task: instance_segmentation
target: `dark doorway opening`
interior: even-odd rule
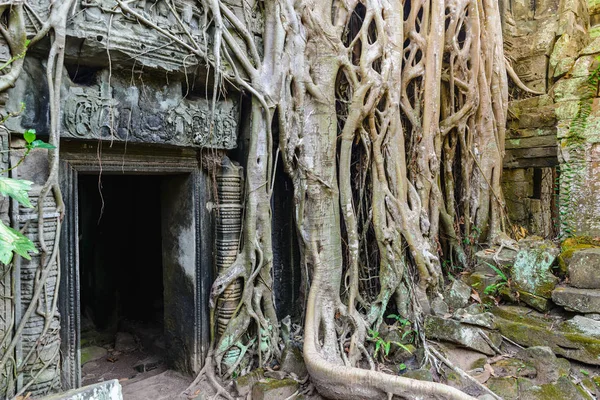
[[[83,384],[114,378],[129,378],[161,366],[164,354],[164,299],[161,212],[161,185],[164,177],[145,175],[80,175],[78,183],[79,211],[79,251],[81,334],[81,356]]]

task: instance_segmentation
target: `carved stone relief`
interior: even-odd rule
[[[188,90],[181,89],[185,81],[141,74],[137,76],[121,74],[115,71],[87,69],[88,76],[84,83],[77,79],[77,70],[81,74],[85,67],[78,66],[73,74],[76,84],[66,74],[63,79],[62,98],[62,125],[61,134],[64,138],[95,140],[101,139],[131,142],[163,144],[187,147],[206,147],[222,149],[236,148],[239,119],[239,101],[236,97],[218,100],[213,108],[211,100],[190,95]],[[24,72],[8,95],[7,111],[19,111],[22,101],[25,105],[24,113],[18,118],[11,119],[5,124],[9,129],[19,133],[26,129],[32,128],[42,135],[48,134],[48,107],[46,94],[40,88],[46,88],[44,71],[37,59],[27,58]]]
[[[63,135],[67,137],[89,139],[98,139],[167,144],[182,146],[209,147],[224,149],[231,149],[236,147],[238,123],[238,103],[230,99],[218,101],[214,109],[211,105],[211,101],[204,99],[188,99],[183,97],[179,82],[161,84],[153,82],[134,82],[114,76],[109,80],[107,71],[99,74],[97,83],[90,86],[69,85],[64,98],[63,119]]]

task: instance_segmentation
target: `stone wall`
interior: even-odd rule
[[[513,1],[506,4],[504,18],[505,52],[519,78],[530,88],[545,94],[535,96],[512,85],[506,145],[505,170],[503,182],[509,215],[514,223],[526,227],[532,233],[547,237],[555,235],[589,235],[596,236],[600,234],[600,129],[600,111],[598,97],[598,80],[594,73],[600,65],[596,58],[600,53],[600,0],[585,0],[546,0],[537,2]]]

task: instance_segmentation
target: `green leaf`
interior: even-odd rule
[[[374,352],[375,356],[376,356],[379,350],[381,343],[380,341],[377,341],[375,347],[375,354]]]
[[[38,252],[31,240],[18,231],[5,225],[1,220],[0,222],[0,262],[7,264],[11,262],[14,252],[29,260],[31,259],[29,252],[36,253]]]
[[[23,205],[29,208],[34,208],[29,199],[28,192],[31,188],[33,182],[25,180],[16,179],[5,177],[0,177],[0,194],[5,196],[9,196]]]
[[[30,144],[35,141],[36,137],[36,133],[35,129],[28,129],[24,132],[23,136],[25,140],[28,144]]]
[[[385,355],[388,356],[390,350],[391,344],[390,342],[384,342],[384,347]]]
[[[403,363],[400,363],[402,364],[399,364],[399,368],[400,370],[404,370],[408,367]]]
[[[580,369],[580,371],[583,375],[588,376],[589,376],[589,372],[583,369]]]
[[[31,144],[31,148],[53,149],[57,148],[53,145],[42,141],[43,140],[34,140]]]

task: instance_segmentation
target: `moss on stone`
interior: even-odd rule
[[[560,268],[561,272],[568,273],[568,263],[570,259],[576,251],[591,248],[595,248],[600,247],[600,241],[597,240],[588,236],[575,236],[564,240],[561,244],[561,252],[558,258]]]
[[[507,400],[512,399],[518,399],[519,395],[517,379],[513,377],[493,377],[488,380],[487,384],[488,388],[502,398]]]

